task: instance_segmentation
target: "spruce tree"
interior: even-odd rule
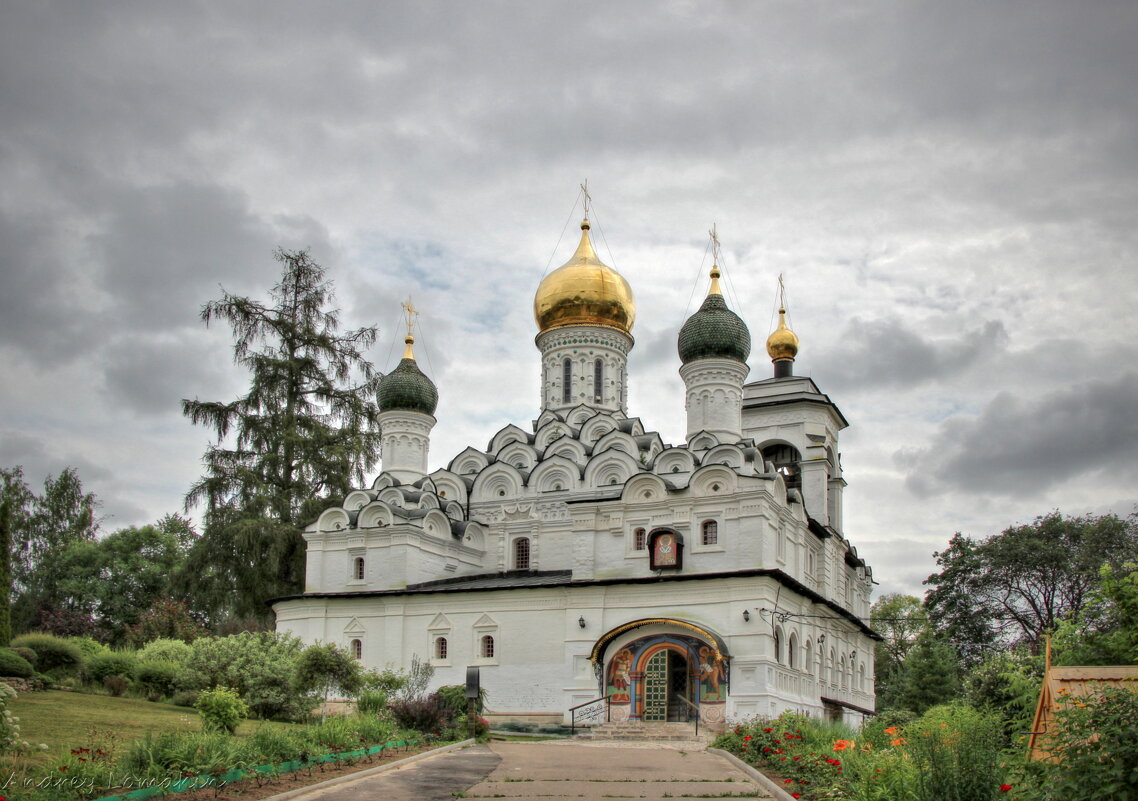
[[[375,394],[379,378],[363,352],[375,342],[376,328],[367,327],[341,332],[338,311],[332,308],[332,287],[323,270],[306,252],[280,250],[275,253],[283,271],[267,302],[228,294],[203,306],[201,316],[207,325],[218,319],[228,324],[234,334],[234,362],[250,372],[248,392],[231,402],[183,400],[183,412],[194,423],[211,427],[217,438],[204,455],[205,474],[187,492],[186,508],[205,502],[204,533],[191,550],[186,579],[195,603],[214,617],[270,618],[266,599],[302,590],[304,549],[300,528],[333,498],[343,497],[379,457],[378,411]]]

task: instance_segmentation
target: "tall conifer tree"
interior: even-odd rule
[[[340,333],[339,312],[330,307],[334,294],[323,269],[304,251],[279,250],[274,255],[284,269],[267,302],[228,294],[203,306],[201,317],[208,325],[216,319],[228,323],[234,335],[234,361],[250,373],[249,391],[232,402],[183,401],[183,413],[195,423],[212,427],[217,439],[204,453],[205,475],[187,492],[187,509],[204,500],[206,507],[204,534],[191,551],[188,576],[195,602],[214,617],[270,617],[266,599],[302,590],[304,546],[299,529],[332,497],[342,497],[378,459],[380,438],[375,394],[379,377],[363,352],[375,342],[376,329],[370,326]]]

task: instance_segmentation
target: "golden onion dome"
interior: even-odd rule
[[[799,340],[796,334],[786,325],[786,310],[783,306],[779,308],[779,324],[776,330],[767,338],[767,352],[773,361],[793,361],[798,351],[799,345]]]
[[[629,335],[635,319],[635,301],[629,284],[620,274],[600,261],[595,252],[589,236],[590,226],[587,217],[581,224],[582,233],[579,247],[568,262],[545,277],[537,289],[534,301],[534,313],[540,334],[559,327],[589,325],[614,328]]]

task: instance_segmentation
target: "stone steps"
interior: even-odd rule
[[[596,726],[585,732],[576,735],[578,739],[589,740],[609,740],[620,741],[624,740],[651,741],[690,741],[704,738],[702,733],[697,737],[693,723],[658,723],[624,722],[622,723],[607,723]]]

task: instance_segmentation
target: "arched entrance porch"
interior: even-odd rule
[[[611,630],[598,640],[591,656],[602,684],[601,692],[611,699],[610,717],[613,721],[638,720],[649,722],[687,721],[698,716],[703,724],[714,725],[723,723],[728,686],[728,659],[722,640],[711,631],[687,622],[671,619],[652,619],[632,622]]]

